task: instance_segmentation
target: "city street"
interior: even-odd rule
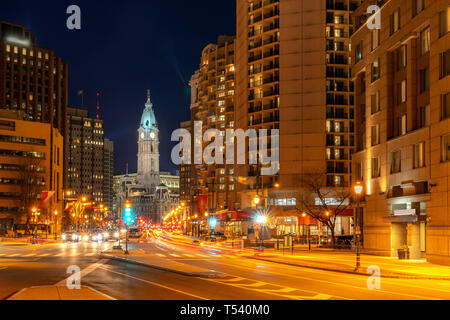
[[[168,259],[192,266],[200,267],[222,273],[222,277],[212,278],[191,277],[175,273],[113,260],[99,258],[99,252],[111,248],[114,243],[71,243],[36,246],[25,245],[19,246],[0,245],[0,298],[5,299],[22,289],[27,287],[45,285],[65,285],[65,279],[70,276],[66,271],[70,265],[78,265],[81,270],[81,283],[115,299],[126,300],[134,299],[141,300],[201,300],[218,299],[241,300],[307,299],[324,300],[347,299],[447,299],[450,295],[450,281],[441,280],[381,279],[381,289],[367,289],[367,276],[352,275],[277,264],[241,257],[229,250],[206,248],[198,245],[170,244],[160,239],[152,238],[143,243],[133,243],[130,248],[139,248],[160,259]]]

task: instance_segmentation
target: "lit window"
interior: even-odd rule
[[[400,26],[400,18],[399,13],[400,9],[397,9],[390,17],[390,33],[391,35],[399,30]]]
[[[421,41],[421,55],[423,55],[430,51],[430,28],[426,28],[426,29],[422,31],[420,35]]]
[[[425,166],[425,142],[419,142],[414,145],[414,151],[413,149],[414,155],[414,168],[420,168]]]
[[[448,6],[447,9],[441,12],[440,13],[440,35],[441,37],[448,33],[450,30],[450,6]]]

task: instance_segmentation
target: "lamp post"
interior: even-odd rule
[[[32,214],[34,218],[34,239],[38,238],[37,237],[37,218],[40,214],[40,213],[37,208],[33,207],[32,210]]]
[[[54,211],[55,221],[55,240],[57,240],[57,231],[58,217],[57,218],[58,214],[58,211],[56,210]]]
[[[263,228],[264,226],[267,222],[267,216],[259,214],[256,217],[256,222],[260,225],[261,235],[262,233],[261,242],[261,249],[265,248],[264,247],[264,239]]]
[[[361,266],[360,263],[360,235],[361,231],[360,231],[358,218],[359,214],[360,202],[360,196],[363,190],[363,188],[360,182],[357,182],[355,186],[354,187],[354,191],[356,195],[357,199],[357,209],[355,213],[354,214],[354,239],[356,246],[356,262],[355,271],[358,271]]]

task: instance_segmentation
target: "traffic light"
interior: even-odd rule
[[[130,225],[134,223],[134,218],[133,213],[131,208],[132,206],[128,199],[125,204],[124,215],[124,222],[126,225]]]

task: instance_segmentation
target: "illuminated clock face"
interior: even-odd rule
[[[155,134],[156,133],[152,132],[151,131],[150,136],[153,140],[155,138]]]
[[[143,139],[145,135],[144,134],[142,131],[141,135],[141,139]]]

